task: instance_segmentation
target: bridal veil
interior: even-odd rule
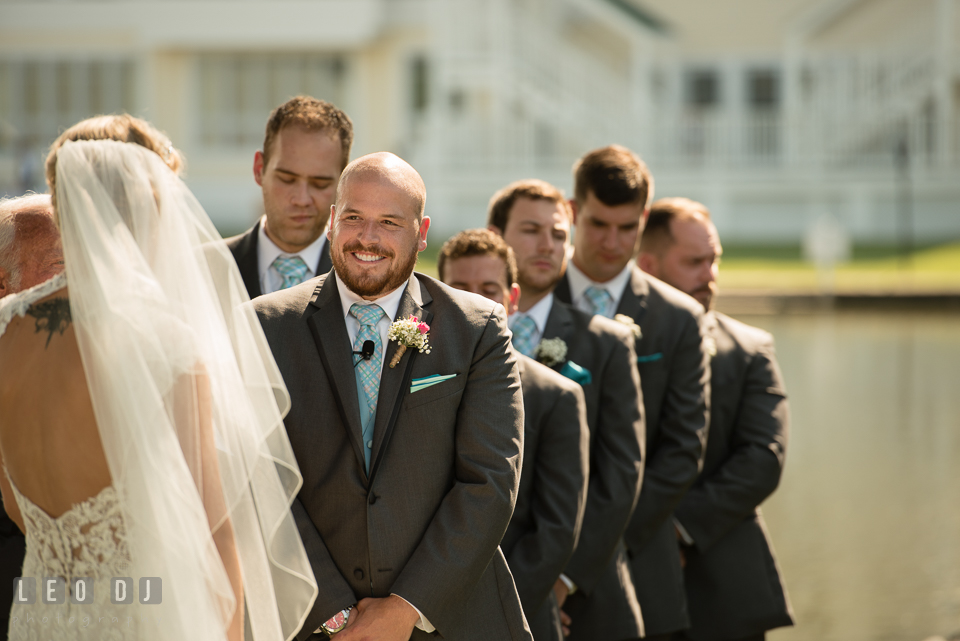
[[[101,438],[114,485],[120,497],[132,562],[129,577],[159,577],[162,581],[162,604],[142,605],[139,593],[129,609],[143,639],[222,639],[237,604],[214,537],[232,529],[242,574],[248,626],[255,640],[288,640],[299,630],[317,594],[317,586],[289,507],[303,482],[281,420],[289,409],[289,398],[232,257],[198,201],[158,155],[136,144],[100,140],[65,142],[57,153],[56,197],[73,321]]]

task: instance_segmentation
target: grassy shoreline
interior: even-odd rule
[[[853,259],[829,272],[819,272],[813,264],[803,260],[798,246],[755,246],[726,248],[720,268],[719,284],[721,291],[730,294],[873,294],[877,295],[928,294],[960,294],[960,241],[947,244],[921,248],[906,256],[900,255],[895,248],[881,247],[854,248]],[[431,245],[420,257],[417,270],[436,277],[436,257],[439,247]]]

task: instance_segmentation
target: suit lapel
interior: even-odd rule
[[[555,296],[542,335],[542,339],[559,338],[569,345],[574,340],[575,326],[573,316],[569,307]],[[552,367],[557,371],[561,370],[562,363]]]
[[[354,448],[361,470],[365,469],[362,447],[359,402],[354,370],[352,350],[344,319],[342,306],[335,279],[331,273],[323,280],[311,304],[314,312],[306,319],[316,343],[321,360],[334,394],[344,427],[348,433],[348,437]]]
[[[616,313],[630,316],[637,324],[642,326],[642,320],[645,315],[647,304],[647,298],[649,290],[649,286],[641,270],[634,265],[631,270],[631,277],[619,303]]]
[[[398,343],[390,341],[384,351],[384,366],[381,376],[374,427],[373,443],[371,463],[371,483],[375,474],[390,437],[399,412],[399,407],[409,391],[413,363],[418,353],[416,349],[408,348],[395,368],[390,368],[389,364],[398,348]],[[400,302],[395,320],[402,320],[412,315],[430,325],[433,315],[427,308],[432,301],[428,292],[422,288],[415,274],[410,279]]]
[[[572,298],[568,275],[564,273],[564,275],[557,284],[554,290],[554,296],[562,302],[569,304],[572,304]]]
[[[237,253],[242,259],[237,261],[242,279],[251,299],[262,295],[260,283],[258,259],[258,241],[260,222],[258,222],[248,234],[239,242]]]

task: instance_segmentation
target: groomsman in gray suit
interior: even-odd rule
[[[307,96],[298,96],[277,107],[268,118],[263,148],[255,153],[253,169],[256,182],[261,187],[265,214],[251,229],[226,241],[237,263],[245,285],[251,298],[283,289],[329,271],[331,267],[329,248],[325,234],[340,175],[348,162],[353,139],[352,123],[347,115],[330,103]]]
[[[292,408],[284,422],[305,481],[292,507],[320,592],[298,638],[335,633],[339,641],[428,639],[433,631],[449,640],[531,639],[511,573],[499,547],[513,511],[519,484],[523,447],[523,411],[519,375],[503,307],[413,272],[419,251],[425,249],[430,219],[423,215],[426,192],[420,175],[392,153],[377,153],[355,160],[342,173],[328,236],[334,269],[328,274],[253,301],[291,396]]]
[[[518,355],[525,414],[523,471],[515,511],[501,545],[517,585],[519,595],[535,641],[562,641],[561,621],[553,587],[575,548],[584,512],[589,464],[589,428],[587,424],[585,400],[581,386],[526,356]],[[486,229],[463,231],[447,241],[439,254],[438,269],[441,280],[455,288],[481,295],[505,306],[509,316],[517,310],[521,292],[516,280],[517,269],[512,250],[501,237]]]
[[[489,229],[501,234],[514,251],[518,266],[518,282],[521,288],[519,312],[509,317],[515,348],[581,384],[585,395],[591,439],[587,504],[578,546],[553,589],[573,640],[622,638],[642,630],[639,607],[630,577],[622,535],[636,503],[643,471],[644,426],[640,388],[636,370],[633,331],[620,323],[585,313],[559,301],[552,292],[566,269],[572,211],[559,189],[540,180],[522,180],[509,185],[492,196],[488,217]],[[586,604],[598,598],[603,606],[590,613]]]
[[[633,581],[642,612],[645,634],[606,637],[612,641],[635,637],[664,638],[689,626],[680,557],[672,513],[698,475],[703,458],[708,424],[709,358],[701,333],[702,307],[687,295],[647,275],[633,264],[645,213],[653,191],[653,181],[645,165],[631,150],[618,146],[610,146],[587,153],[574,167],[575,192],[572,204],[575,213],[576,233],[573,256],[565,279],[557,286],[557,297],[587,311],[635,325],[638,331],[636,364],[641,380],[646,416],[646,464],[641,495],[624,537],[629,552]],[[591,600],[589,612],[599,617],[605,608],[603,594],[619,587],[611,583]]]
[[[792,624],[791,610],[759,507],[779,484],[787,444],[789,415],[784,385],[774,354],[773,340],[769,333],[744,324],[713,310],[721,243],[708,211],[702,204],[681,197],[656,201],[652,206],[643,235],[638,263],[643,270],[695,297],[707,311],[706,326],[713,349],[711,422],[704,471],[673,513],[683,537],[686,587],[691,625],[677,640],[710,641],[762,641],[767,630]]]

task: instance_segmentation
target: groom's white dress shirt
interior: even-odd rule
[[[299,252],[289,253],[282,250],[268,237],[265,231],[265,215],[260,222],[258,233],[257,251],[258,257],[258,269],[261,291],[265,295],[282,289],[283,275],[272,265],[279,256],[290,257],[299,256],[305,263],[308,270],[304,280],[310,279],[317,275],[314,271],[319,263],[323,248],[327,240],[325,231],[311,244]]]

